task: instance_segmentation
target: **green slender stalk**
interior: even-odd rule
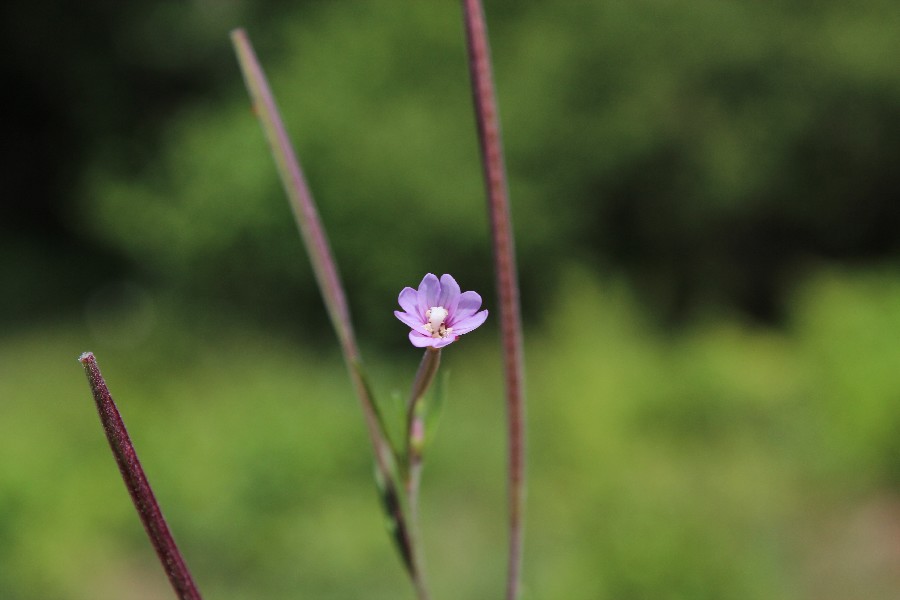
[[[429,597],[425,583],[425,573],[424,554],[420,537],[419,514],[419,496],[421,484],[422,461],[425,442],[425,420],[427,409],[425,405],[425,396],[432,383],[440,365],[441,349],[428,348],[425,352],[415,377],[409,401],[407,405],[406,468],[406,496],[409,518],[410,535],[413,542],[414,553],[412,558],[416,566],[420,584],[417,589],[420,600],[425,600]]]
[[[331,321],[337,335],[350,376],[359,399],[375,455],[376,475],[387,515],[391,522],[395,541],[409,573],[415,583],[418,577],[414,563],[410,559],[413,554],[406,518],[398,500],[397,458],[365,377],[344,291],[325,231],[320,221],[316,207],[265,76],[246,33],[241,28],[231,32],[231,38],[255,112],[259,119],[274,158],[303,240],[309,254],[311,263]]]
[[[462,0],[471,80],[490,218],[504,361],[508,431],[509,552],[506,600],[515,600],[519,597],[522,562],[525,497],[525,427],[524,360],[518,287],[512,226],[497,104],[495,96],[487,32],[481,0]]]
[[[138,458],[123,421],[92,353],[86,351],[79,359],[83,366],[89,382],[98,413],[112,451],[126,486],[150,540],[175,592],[180,600],[201,600],[200,594],[168,527]]]
[[[407,455],[408,463],[421,462],[422,458],[422,452],[425,442],[425,423],[426,409],[424,401],[440,365],[441,349],[430,347],[426,349],[414,380],[409,400],[407,404]]]

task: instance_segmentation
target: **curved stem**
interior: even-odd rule
[[[514,600],[519,597],[522,562],[525,495],[525,429],[524,362],[518,288],[512,227],[497,105],[495,97],[486,27],[481,0],[462,0],[471,80],[488,201],[494,256],[504,360],[508,430],[508,493],[509,515],[509,554],[507,580],[507,600]]]

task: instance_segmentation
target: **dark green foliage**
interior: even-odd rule
[[[894,63],[900,52],[900,11],[894,3],[872,1],[864,3],[580,2],[549,11],[541,3],[488,5],[527,311],[537,315],[560,264],[574,257],[628,275],[643,291],[641,297],[665,317],[695,316],[707,306],[733,307],[766,319],[778,318],[793,271],[811,257],[875,260],[897,257],[900,207],[895,165],[900,161],[900,81]],[[353,302],[363,296],[388,301],[406,281],[428,270],[452,271],[471,288],[488,288],[486,225],[458,10],[454,5],[361,3],[231,4],[212,13],[177,5],[98,10],[90,21],[95,33],[39,76],[63,87],[45,127],[69,135],[64,158],[46,154],[37,164],[47,185],[69,173],[51,205],[49,191],[12,182],[17,194],[33,196],[44,209],[24,208],[31,226],[46,216],[58,248],[102,248],[115,262],[95,279],[131,274],[181,298],[193,298],[197,309],[233,311],[254,322],[282,323],[319,306],[308,268],[227,44],[227,29],[244,23],[261,53],[332,238]],[[354,306],[361,327],[384,333],[383,310],[361,302]],[[14,237],[8,248],[51,271],[68,271],[66,262],[32,253]],[[18,67],[29,81],[54,48],[49,40]],[[40,294],[41,285],[23,285],[22,295]],[[22,271],[8,266],[10,278],[23,278]],[[49,136],[41,146],[60,148]],[[77,19],[67,35],[80,33]]]

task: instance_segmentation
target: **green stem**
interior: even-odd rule
[[[429,597],[425,580],[424,554],[421,541],[419,518],[419,502],[422,466],[422,454],[425,442],[425,419],[426,413],[425,396],[432,383],[440,365],[441,349],[428,348],[425,352],[414,380],[409,401],[407,405],[406,488],[406,500],[409,518],[408,522],[413,551],[412,560],[418,576],[414,582],[419,600],[427,600]]]
[[[393,510],[398,493],[397,458],[366,379],[341,279],[316,207],[266,78],[245,32],[241,28],[231,32],[231,37],[252,103],[270,147],[308,254],[329,316],[338,338],[349,374],[360,402],[375,456],[377,478],[388,517],[392,522],[399,551],[412,578],[417,576],[408,558],[413,553],[403,510]]]

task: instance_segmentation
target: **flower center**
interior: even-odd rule
[[[451,334],[452,330],[445,327],[444,323],[448,315],[448,311],[444,308],[439,306],[430,308],[424,313],[429,322],[425,324],[425,328],[434,338],[442,338]]]

